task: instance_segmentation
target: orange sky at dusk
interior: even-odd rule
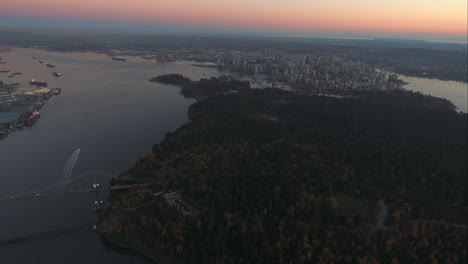
[[[467,36],[467,0],[394,0],[390,1],[376,0],[81,0],[77,1],[63,0],[0,0],[0,14],[24,16],[57,17],[64,18],[106,20],[134,23],[152,24],[165,23],[179,25],[192,25],[212,27],[225,27],[249,29],[312,31],[316,30],[325,31],[403,33],[420,33]]]

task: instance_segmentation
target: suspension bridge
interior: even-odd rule
[[[79,157],[80,149],[77,149],[71,156],[68,161],[58,182],[50,185],[18,193],[0,195],[0,203],[22,200],[46,198],[49,197],[96,192],[96,206],[100,208],[102,204],[99,199],[99,192],[104,192],[114,190],[119,190],[137,187],[149,186],[153,184],[151,180],[132,177],[123,175],[119,175],[99,170],[92,170],[71,178],[75,164]],[[91,178],[93,179],[92,185],[88,182],[86,187],[67,189],[68,186],[73,186],[73,184]],[[110,186],[110,183],[112,179],[131,182],[131,184],[119,185]]]

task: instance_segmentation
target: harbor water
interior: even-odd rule
[[[0,53],[6,63],[0,67],[23,74],[8,79],[8,73],[0,73],[0,81],[26,83],[33,79],[47,81],[50,88],[62,88],[62,94],[51,98],[41,110],[41,118],[32,126],[14,132],[0,142],[0,196],[27,191],[58,182],[71,155],[79,148],[80,153],[70,177],[74,177],[90,170],[100,170],[113,173],[125,172],[141,157],[151,152],[152,145],[160,142],[168,131],[173,131],[187,121],[187,111],[193,100],[182,97],[177,87],[153,83],[149,79],[161,74],[178,73],[197,79],[218,75],[216,68],[203,68],[191,66],[192,62],[159,63],[135,57],[126,57],[127,61],[114,61],[105,54],[49,52],[35,49],[12,48],[11,51]],[[146,259],[108,245],[92,231],[95,219],[93,208],[95,198],[93,193],[78,195],[0,203],[0,264],[32,263],[151,263]],[[90,188],[94,182],[83,178],[83,188]],[[52,76],[54,71],[62,73],[61,77]],[[45,67],[46,63],[54,64],[55,68]],[[43,60],[45,64],[40,64],[37,60]],[[21,89],[30,90],[27,86]]]

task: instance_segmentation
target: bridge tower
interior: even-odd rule
[[[97,213],[101,211],[103,206],[103,202],[99,197],[99,183],[97,183],[96,176],[95,172],[93,172],[93,187],[95,191],[96,196],[96,200],[94,206],[95,212]]]

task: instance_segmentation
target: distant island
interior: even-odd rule
[[[312,95],[275,89],[249,89],[246,83],[220,78],[193,81],[181,75],[172,74],[155,77],[152,81],[180,86],[185,96],[204,97],[189,108],[190,122],[168,134],[162,142],[153,146],[153,151],[125,174],[134,178],[153,179],[155,186],[112,192],[112,204],[101,212],[96,231],[115,244],[134,249],[159,263],[409,263],[447,262],[462,263],[466,261],[466,221],[467,205],[465,184],[467,167],[467,115],[455,112],[448,101],[403,90],[381,91],[362,91],[346,97]],[[125,184],[126,179],[113,184]]]

